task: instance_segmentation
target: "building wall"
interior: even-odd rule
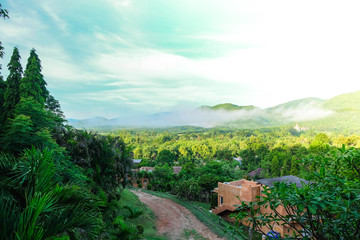
[[[243,179],[243,180],[236,181],[227,183],[218,183],[218,188],[214,191],[218,193],[218,211],[221,212],[227,210],[234,211],[237,207],[234,205],[240,205],[242,201],[248,201],[248,202],[256,200],[256,196],[260,194],[260,185],[253,181],[248,181]],[[223,199],[222,205],[221,203],[221,199]]]
[[[255,181],[242,180],[226,183],[218,182],[218,188],[214,191],[218,193],[218,208],[213,209],[213,213],[218,214],[227,210],[230,211],[234,211],[238,208],[233,205],[241,205],[241,201],[252,202],[258,201],[257,200],[256,196],[260,196],[263,186]],[[292,230],[285,226],[281,226],[281,223],[273,225],[273,229],[281,234],[281,236],[292,235]],[[275,213],[269,208],[261,207],[261,213]],[[276,210],[283,215],[287,215],[285,210],[281,205]],[[261,230],[266,233],[271,230],[264,226]],[[223,202],[221,205],[221,198],[223,198]],[[300,225],[296,227],[300,230]],[[244,221],[243,224],[248,225]]]
[[[142,185],[142,189],[147,189],[147,185],[149,184],[149,179],[144,177],[145,178],[140,178],[140,181]],[[138,188],[139,186],[137,182],[138,181],[134,181],[133,180],[132,185],[134,188]]]

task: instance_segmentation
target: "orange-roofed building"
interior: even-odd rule
[[[251,181],[243,179],[241,180],[230,182],[218,183],[218,188],[215,188],[214,192],[218,193],[218,206],[212,210],[213,213],[221,216],[228,217],[230,213],[236,212],[238,207],[242,201],[251,202],[257,201],[257,197],[261,196],[261,192],[264,186],[272,187],[274,182],[280,182],[284,181],[290,183],[294,183],[300,188],[304,182],[305,184],[310,183],[303,179],[290,175],[276,178],[262,179],[254,181],[252,179]],[[274,223],[273,229],[281,234],[281,236],[287,235],[291,235],[292,231],[289,227]],[[260,211],[263,213],[273,213],[270,208],[266,208],[262,206]],[[280,205],[277,210],[281,215],[286,215],[285,209]],[[261,230],[265,232],[271,231],[264,225]],[[246,221],[242,223],[247,224]]]

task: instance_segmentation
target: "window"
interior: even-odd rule
[[[224,197],[220,196],[220,207],[223,203],[223,198]]]

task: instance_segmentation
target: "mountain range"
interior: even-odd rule
[[[288,102],[272,107],[264,109],[252,105],[246,106],[241,106],[230,103],[225,103],[212,106],[201,106],[195,109],[170,112],[166,112],[129,118],[120,118],[108,119],[101,117],[80,120],[72,119],[68,120],[69,124],[77,128],[97,129],[102,128],[108,129],[142,127],[163,127],[186,126],[209,127],[216,127],[221,126],[241,129],[286,126],[295,126],[296,123],[309,129],[336,131],[349,131],[360,130],[360,91],[351,93],[343,94],[327,100],[316,98],[306,98]]]

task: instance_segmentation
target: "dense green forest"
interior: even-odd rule
[[[133,157],[143,159],[139,166],[147,166],[156,167],[154,172],[145,174],[152,179],[150,187],[156,190],[171,191],[176,194],[185,195],[192,199],[196,199],[202,194],[208,193],[214,189],[219,181],[228,181],[243,178],[250,178],[249,173],[254,170],[261,168],[260,174],[252,177],[257,178],[277,177],[288,175],[294,175],[308,179],[310,173],[316,170],[316,165],[312,163],[303,164],[302,159],[311,156],[323,156],[333,150],[342,146],[351,147],[359,147],[360,139],[358,135],[345,135],[317,132],[311,130],[299,132],[292,128],[268,128],[256,130],[203,129],[199,128],[174,128],[166,130],[124,130],[112,132],[111,136],[120,136],[132,149]],[[183,166],[183,170],[179,175],[171,174],[173,165]],[[169,175],[162,180],[165,171]]]

